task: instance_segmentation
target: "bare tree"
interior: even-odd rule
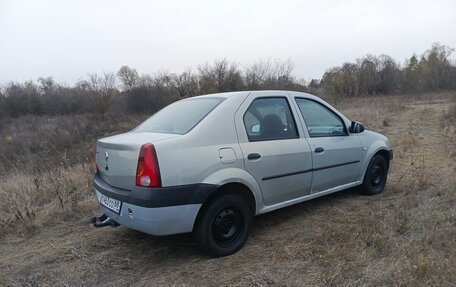
[[[42,94],[51,94],[54,90],[56,88],[56,84],[52,77],[42,78],[44,77],[40,77],[38,78],[39,88]]]
[[[380,81],[378,88],[380,93],[386,94],[394,92],[399,89],[400,85],[401,73],[399,69],[399,66],[393,58],[387,55],[379,55],[379,61],[378,70]]]
[[[453,53],[454,49],[444,45],[438,43],[434,43],[431,48],[425,52],[422,56],[420,63],[421,75],[423,79],[422,84],[424,89],[434,90],[443,89],[451,86],[452,82],[455,81],[454,76],[452,72],[453,68],[449,59],[450,55]]]
[[[94,96],[94,98],[98,111],[103,117],[113,103],[113,98],[116,91],[116,77],[114,73],[104,73],[103,76],[99,76],[96,74],[89,74],[89,80],[90,88]]]
[[[295,80],[292,74],[294,68],[294,64],[291,59],[283,60],[276,59],[274,60],[271,59],[263,61],[259,61],[247,67],[244,76],[245,82],[247,89],[257,90],[258,89],[289,89],[293,88]]]
[[[367,56],[357,60],[357,64],[359,68],[358,75],[358,86],[359,90],[358,94],[363,95],[374,95],[377,91],[377,87],[380,81],[379,76],[377,72],[378,68],[378,60],[375,56],[367,55]]]
[[[221,60],[215,61],[213,65],[206,64],[198,67],[200,88],[202,93],[225,92],[242,90],[244,86],[243,79],[240,71],[238,67],[235,63],[230,63],[225,59]]]
[[[117,73],[117,75],[122,83],[122,86],[123,90],[130,90],[138,84],[139,78],[138,72],[134,69],[124,65],[124,66],[121,67]]]
[[[180,74],[181,75],[172,74],[171,77],[171,84],[178,92],[181,98],[183,98],[195,96],[199,94],[199,88],[198,77],[192,73],[191,69],[187,69],[187,70]]]
[[[246,66],[246,70],[244,74],[245,82],[247,89],[252,90],[256,90],[261,89],[261,88],[271,73],[271,62],[270,60],[266,61],[261,60],[257,62],[247,67]]]
[[[419,89],[420,81],[420,72],[421,74],[420,68],[419,61],[416,55],[414,54],[411,58],[406,60],[405,64],[405,68],[402,70],[403,86],[403,91],[408,92],[412,91],[413,92],[417,91]]]

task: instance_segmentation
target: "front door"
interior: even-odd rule
[[[300,98],[296,98],[296,102],[304,120],[308,131],[309,136],[308,141],[312,151],[313,169],[312,176],[312,184],[311,193],[315,193],[355,182],[359,177],[361,166],[362,149],[360,141],[357,134],[349,134],[341,118],[327,107],[320,103],[310,99]]]

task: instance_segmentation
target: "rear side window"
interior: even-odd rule
[[[314,101],[306,99],[298,98],[296,100],[300,111],[305,121],[310,137],[327,137],[347,135],[342,119],[323,105]]]
[[[248,109],[244,116],[244,123],[249,140],[250,141],[259,141],[298,138],[298,135],[295,123],[291,113],[290,108],[286,99],[277,97],[278,98],[259,98],[254,100]]]
[[[219,104],[223,101],[223,98],[199,98],[195,99],[189,99],[176,102],[164,108],[145,121],[135,129],[132,131],[137,132],[150,132],[174,134],[184,134],[191,130],[194,127]]]

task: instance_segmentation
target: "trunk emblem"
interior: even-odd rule
[[[109,168],[107,164],[106,164],[104,168],[106,169],[104,170],[108,170]]]
[[[109,157],[109,155],[107,151],[105,151],[105,160],[108,161]],[[107,169],[107,168],[106,167],[106,169]]]

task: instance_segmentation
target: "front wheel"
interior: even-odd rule
[[[368,195],[373,195],[383,193],[387,178],[387,165],[386,161],[384,157],[380,155],[375,155],[372,159],[367,168],[361,188],[362,193]]]
[[[201,214],[195,227],[195,237],[198,247],[210,256],[217,257],[226,256],[237,252],[246,242],[250,232],[252,221],[252,215],[249,207],[247,203],[241,196],[234,194],[225,194],[217,198],[211,202],[203,209]]]

